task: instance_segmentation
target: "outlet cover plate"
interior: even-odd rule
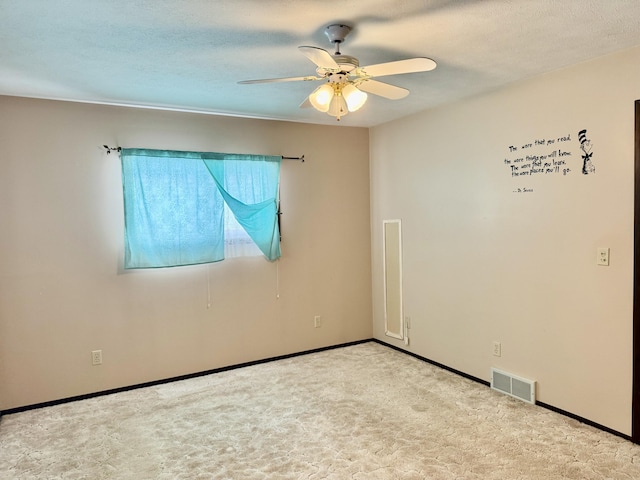
[[[92,360],[92,365],[96,366],[97,365],[101,365],[102,363],[102,350],[96,350],[91,352]]]

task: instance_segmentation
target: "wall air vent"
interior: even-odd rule
[[[522,378],[500,370],[493,368],[491,370],[491,388],[524,401],[528,403],[535,404],[535,381]]]

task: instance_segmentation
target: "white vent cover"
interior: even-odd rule
[[[493,368],[491,370],[491,388],[511,396],[532,404],[535,404],[535,381],[522,378],[500,370]]]

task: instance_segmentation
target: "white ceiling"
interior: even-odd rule
[[[408,97],[396,101],[372,96],[362,109],[343,118],[340,125],[371,126],[616,51],[640,45],[640,0],[188,0],[0,0],[0,94],[30,97],[168,108],[335,125],[335,118],[311,109],[299,109],[299,105],[317,85],[312,82],[237,85],[239,80],[313,75],[316,67],[296,49],[302,44],[333,50],[322,30],[331,23],[345,23],[355,28],[341,47],[342,53],[358,57],[362,66],[420,56],[430,57],[439,64],[435,71],[376,78],[412,90]]]

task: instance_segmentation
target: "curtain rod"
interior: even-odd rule
[[[304,153],[302,156],[298,157],[293,157],[281,156],[282,160],[293,160],[300,161],[303,163],[305,162],[305,158]]]
[[[299,157],[280,156],[282,160],[290,160],[301,161],[303,164],[305,161],[305,156],[303,155]],[[103,145],[107,152],[108,155],[112,152],[120,152],[122,149],[122,147],[110,147],[107,145]]]

